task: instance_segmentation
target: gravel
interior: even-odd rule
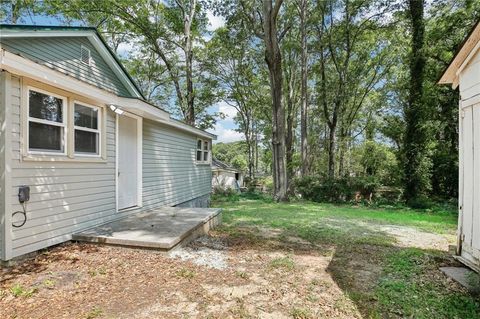
[[[190,261],[197,265],[204,266],[215,269],[224,269],[228,267],[227,260],[227,246],[221,239],[205,236],[203,236],[193,241],[186,246],[175,249],[168,254],[170,258],[177,258],[183,261]]]

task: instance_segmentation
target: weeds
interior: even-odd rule
[[[195,272],[186,268],[183,268],[176,272],[177,276],[188,279],[194,278],[195,276]]]
[[[11,294],[15,297],[24,297],[28,298],[32,296],[36,291],[37,293],[37,288],[26,288],[21,285],[18,283],[13,286],[10,289]]]
[[[287,257],[281,257],[273,259],[269,264],[271,268],[282,268],[289,271],[292,270],[295,266],[295,264],[293,260],[290,256],[285,256]]]

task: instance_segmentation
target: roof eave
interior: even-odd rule
[[[469,61],[472,56],[478,49],[480,42],[480,21],[475,24],[475,25],[471,30],[468,35],[458,49],[448,66],[437,83],[440,84],[451,84],[454,89],[458,86],[459,78],[459,74],[461,71]]]

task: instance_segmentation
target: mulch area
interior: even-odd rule
[[[206,266],[197,265],[191,260],[183,261],[158,251],[75,243],[67,243],[47,250],[15,266],[1,269],[0,278],[0,318],[6,318],[314,318],[361,318],[355,305],[339,287],[327,270],[332,258],[331,254],[320,254],[318,249],[307,247],[296,249],[295,244],[283,246],[273,241],[257,244],[238,241],[231,241],[223,252],[228,266],[224,269],[216,269]]]

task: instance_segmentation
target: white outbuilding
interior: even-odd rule
[[[451,84],[453,88],[459,88],[460,94],[459,118],[459,214],[457,252],[458,260],[480,273],[480,23],[477,23],[440,79],[439,84]]]
[[[228,189],[240,192],[243,185],[243,173],[239,170],[217,159],[213,158],[211,166],[212,168],[212,187],[214,192],[218,189],[224,190],[228,190]]]

